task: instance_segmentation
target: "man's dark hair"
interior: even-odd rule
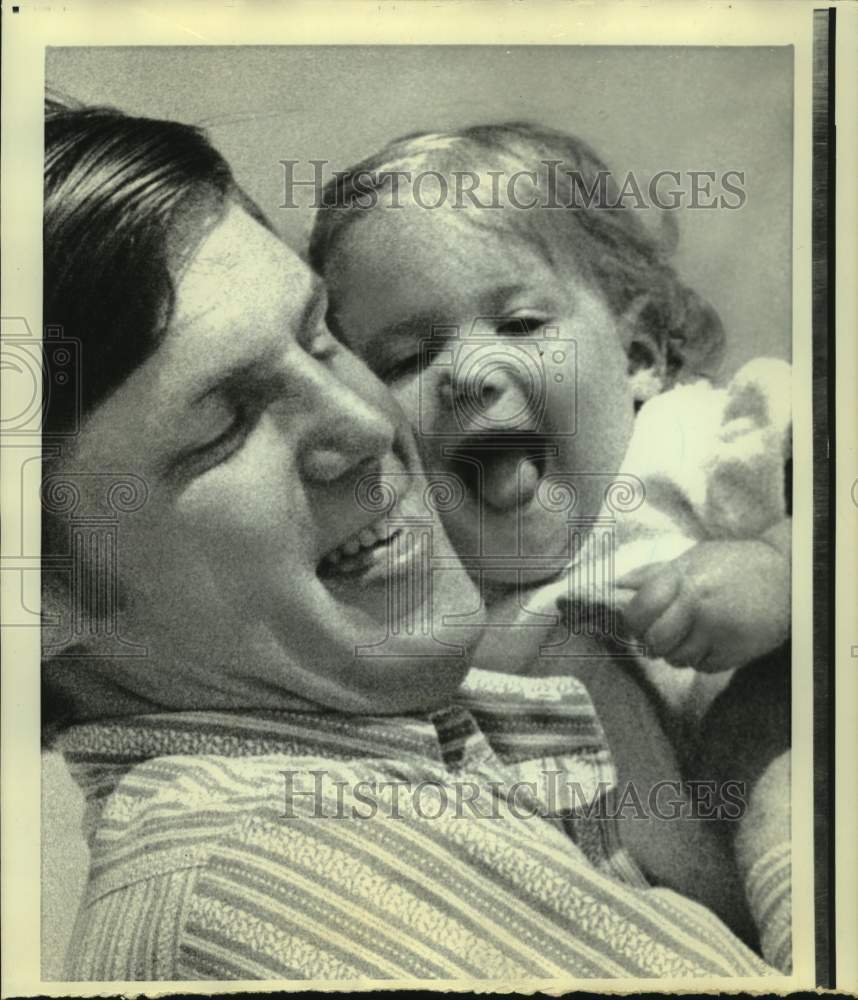
[[[175,283],[191,253],[222,217],[229,202],[236,203],[270,230],[270,223],[235,182],[229,166],[200,129],[177,122],[130,116],[111,108],[76,106],[72,101],[47,98],[45,105],[45,150],[43,240],[43,322],[47,337],[64,338],[77,349],[77,365],[60,380],[55,379],[47,349],[43,373],[43,434],[46,441],[68,441],[78,423],[109,397],[160,345],[174,309]],[[43,670],[42,710],[43,738],[47,744],[71,715],[63,694],[44,681],[48,672]],[[62,555],[67,545],[67,526],[58,515],[42,511],[42,556]],[[56,583],[48,562],[43,562],[43,596]],[[51,459],[46,457],[43,473],[48,472]]]
[[[44,433],[68,432],[78,407],[84,416],[100,403],[156,349],[172,313],[174,292],[169,263],[180,223],[192,209],[205,212],[216,222],[228,198],[236,201],[267,226],[260,212],[236,185],[229,166],[199,129],[177,122],[134,117],[110,108],[73,107],[48,99],[45,110],[45,156],[43,242],[44,268],[43,323],[80,342],[79,379],[68,380],[61,389],[53,383],[45,413]],[[205,234],[197,228],[197,242]]]

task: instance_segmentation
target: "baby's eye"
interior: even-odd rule
[[[377,372],[382,381],[388,384],[409,376],[416,373],[419,369],[420,365],[420,354],[412,354],[390,361]]]
[[[547,323],[547,317],[534,314],[524,314],[499,319],[496,329],[498,334],[505,336],[526,336],[538,331]]]

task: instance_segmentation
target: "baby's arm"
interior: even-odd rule
[[[790,634],[790,519],[784,519],[757,539],[700,542],[674,560],[650,565],[634,571],[618,581],[618,586],[637,591],[623,612],[627,629],[645,642],[648,656],[663,658],[675,666],[691,666],[701,671],[714,672],[738,668],[778,648]]]
[[[702,542],[676,560],[640,570],[619,582],[638,587],[625,615],[628,626],[645,639],[650,653],[678,665],[693,665],[705,671],[721,671],[753,662],[749,669],[738,670],[710,704],[692,704],[682,748],[688,779],[741,782],[745,790],[743,815],[730,826],[736,861],[759,932],[764,957],[783,972],[791,969],[790,801],[789,620],[790,519],[784,519],[757,541]]]
[[[772,965],[784,972],[791,972],[790,751],[790,648],[788,643],[758,661],[750,669],[737,671],[721,694],[709,705],[694,739],[695,746],[685,764],[688,778],[715,782],[722,787],[726,781],[740,782],[744,790],[744,810],[739,820],[728,823],[739,873],[745,886],[747,899],[759,932],[762,954]]]

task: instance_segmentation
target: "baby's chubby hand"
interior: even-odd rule
[[[766,540],[702,541],[672,561],[651,564],[626,574],[616,585],[637,591],[623,614],[627,629],[645,642],[649,657],[662,657],[675,666],[691,666],[705,672],[717,672],[740,667],[780,646],[790,634],[790,565],[787,552]]]

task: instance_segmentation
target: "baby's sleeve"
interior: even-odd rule
[[[786,974],[792,973],[791,862],[790,842],[784,841],[771,848],[754,864],[746,878],[746,890],[751,911],[760,936],[760,949],[764,958],[774,967]]]
[[[792,924],[790,815],[788,793],[790,786],[790,752],[788,748],[772,759],[755,782],[746,802],[746,812],[739,822],[735,838],[735,853],[738,867],[744,883],[749,907],[760,937],[760,946],[763,957],[772,965],[788,975],[792,970]]]
[[[757,538],[788,515],[784,469],[791,457],[791,368],[785,361],[760,357],[746,364],[729,384],[721,424],[705,461],[706,491],[701,516],[711,538]]]

